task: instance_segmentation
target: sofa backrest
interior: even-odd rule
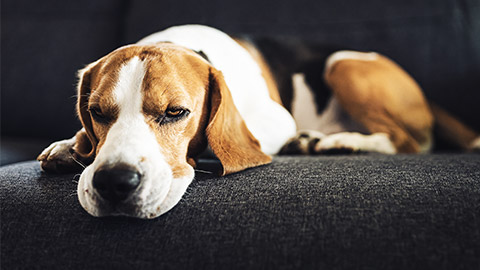
[[[21,137],[38,137],[52,140],[71,137],[80,126],[75,114],[76,93],[75,88],[77,70],[90,62],[114,49],[122,43],[122,18],[123,2],[118,0],[86,1],[73,1],[51,0],[42,1],[28,0],[3,0],[1,11],[1,114],[2,136]]]
[[[250,0],[236,1],[212,0],[181,0],[151,1],[145,0],[65,1],[3,0],[2,5],[2,93],[1,106],[2,136],[31,136],[57,139],[70,136],[79,126],[74,109],[75,97],[76,70],[121,45],[135,42],[148,34],[173,25],[193,23],[206,24],[234,34],[284,35],[301,37],[330,45],[337,45],[360,50],[374,50],[385,54],[400,64],[418,80],[429,98],[452,112],[479,131],[480,98],[480,2],[476,0],[419,0],[371,0],[365,1],[349,0],[327,1]]]

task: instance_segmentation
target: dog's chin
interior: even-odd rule
[[[181,199],[194,177],[194,171],[192,167],[188,174],[179,178],[173,178],[171,173],[163,173],[154,177],[149,181],[144,181],[138,189],[126,200],[122,202],[114,203],[104,200],[93,188],[91,181],[94,169],[90,166],[83,171],[78,184],[77,193],[80,204],[89,214],[96,217],[115,216],[124,216],[145,219],[153,219],[165,213],[173,208]]]

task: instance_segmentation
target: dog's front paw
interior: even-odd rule
[[[71,138],[73,139],[64,140],[53,143],[44,150],[42,152],[37,158],[40,163],[42,170],[49,173],[66,173],[80,171],[82,167],[74,158],[72,152],[73,147],[75,144],[75,138]]]
[[[325,134],[316,131],[308,130],[304,130],[298,132],[296,136],[287,141],[287,142],[282,148],[279,153],[281,155],[306,155],[315,153],[315,147],[324,136],[325,138]]]

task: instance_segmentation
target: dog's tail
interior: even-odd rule
[[[480,152],[480,134],[472,129],[448,112],[436,104],[430,101],[430,107],[434,117],[435,121],[435,135],[441,140],[443,140],[457,148],[467,151],[471,151]]]

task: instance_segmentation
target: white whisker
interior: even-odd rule
[[[74,161],[84,169],[86,168],[86,164],[85,166],[83,163],[76,159],[72,153],[70,153],[71,156]]]
[[[195,169],[195,172],[205,173],[208,174],[212,174],[213,172],[203,170],[197,169]]]

